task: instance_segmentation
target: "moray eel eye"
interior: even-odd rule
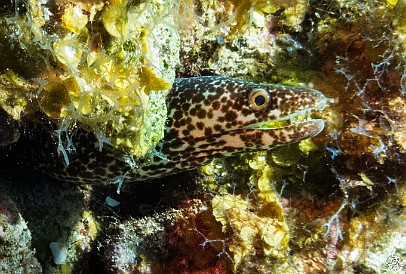
[[[254,89],[250,92],[249,97],[249,103],[251,108],[258,111],[266,109],[269,106],[270,102],[270,96],[268,92],[264,89]]]

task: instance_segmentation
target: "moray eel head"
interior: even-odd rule
[[[324,122],[320,119],[311,119],[311,113],[323,109],[327,103],[326,97],[318,91],[312,89],[273,85],[262,85],[231,78],[212,76],[205,77],[182,79],[177,79],[172,89],[168,106],[170,110],[168,131],[165,137],[161,150],[171,160],[185,167],[194,162],[201,163],[214,156],[221,155],[228,156],[243,152],[265,150],[276,146],[299,141],[316,135],[324,129]]]

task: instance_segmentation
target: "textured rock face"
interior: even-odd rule
[[[7,114],[4,110],[0,109],[0,120],[1,124],[0,129],[0,147],[9,145],[17,141],[19,137],[19,133],[18,126],[17,122],[12,119],[12,117]]]
[[[35,257],[35,250],[31,246],[31,235],[26,223],[21,216],[16,206],[13,202],[7,195],[0,193],[0,273],[42,273],[42,269],[39,263]]]
[[[1,79],[0,106],[16,120],[36,111],[41,111],[61,129],[68,132],[75,123],[94,133],[101,142],[107,142],[117,149],[138,158],[148,157],[158,141],[162,138],[167,112],[165,102],[165,97],[175,76],[175,67],[178,63],[179,37],[173,22],[174,1],[149,1],[142,3],[123,1],[43,1],[31,0],[24,3],[24,12],[6,12],[0,19],[0,30],[2,37],[0,52],[5,59],[0,66]]]

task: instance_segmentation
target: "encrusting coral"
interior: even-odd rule
[[[120,150],[137,158],[149,156],[158,141],[162,138],[167,112],[165,102],[165,97],[175,77],[174,69],[178,62],[179,38],[173,23],[172,11],[175,5],[173,1],[148,1],[138,4],[131,2],[119,0],[107,2],[103,1],[58,1],[60,2],[30,0],[27,4],[26,12],[4,16],[1,20],[2,30],[8,33],[2,39],[1,55],[18,57],[12,62],[8,60],[1,65],[3,84],[0,100],[2,107],[16,119],[39,110],[52,120],[57,121],[58,126],[65,131],[75,124],[94,133],[101,143],[105,142]],[[22,66],[31,66],[32,70],[28,72],[20,70]]]
[[[26,223],[19,213],[19,211],[11,198],[0,192],[0,273],[42,273],[42,269],[38,261],[35,257],[35,250],[31,246],[31,234]]]
[[[229,193],[223,188],[218,190],[219,194],[214,196],[211,201],[213,215],[217,221],[221,223],[223,231],[231,233],[233,235],[229,241],[228,246],[229,251],[231,252],[235,271],[239,268],[241,264],[249,264],[248,260],[260,251],[267,260],[279,260],[281,263],[286,261],[286,256],[288,252],[289,230],[284,218],[282,206],[272,184],[272,169],[265,162],[265,157],[260,156],[256,159],[250,161],[250,167],[254,170],[254,174],[251,175],[250,182],[253,188],[251,192],[240,195]]]

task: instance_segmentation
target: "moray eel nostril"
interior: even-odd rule
[[[324,122],[320,119],[311,119],[311,112],[323,109],[327,103],[326,97],[316,90],[276,85],[263,85],[232,78],[215,76],[176,79],[167,98],[168,120],[164,139],[160,141],[151,160],[137,162],[137,166],[128,164],[130,157],[105,148],[99,152],[97,139],[83,130],[73,137],[77,149],[76,154],[70,155],[71,161],[69,166],[65,165],[63,159],[56,157],[56,146],[47,145],[48,152],[41,151],[44,160],[52,160],[52,164],[39,161],[39,168],[54,177],[67,181],[80,183],[105,184],[111,183],[124,176],[126,181],[134,181],[158,178],[193,168],[206,163],[216,157],[232,156],[239,153],[265,150],[281,145],[296,142],[316,135],[324,129]]]

